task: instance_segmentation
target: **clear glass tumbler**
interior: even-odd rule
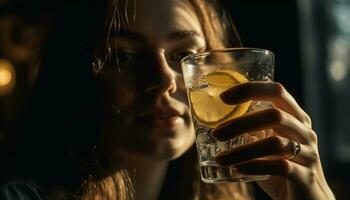
[[[274,71],[274,54],[270,51],[262,49],[250,48],[229,48],[231,49],[214,50],[185,57],[181,62],[186,87],[196,134],[196,142],[198,154],[200,171],[202,180],[207,183],[233,182],[242,181],[246,181],[244,182],[268,179],[269,175],[261,175],[257,176],[240,174],[233,166],[220,166],[214,160],[215,155],[221,152],[246,144],[271,136],[273,132],[272,130],[263,131],[252,133],[247,133],[225,142],[218,141],[211,136],[211,131],[220,125],[230,120],[243,115],[249,112],[263,109],[271,107],[271,102],[252,101],[248,101],[238,105],[227,105],[220,99],[219,95],[228,89],[238,84],[250,81],[273,81]]]

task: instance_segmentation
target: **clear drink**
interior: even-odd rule
[[[248,112],[266,108],[271,106],[269,102],[249,101],[236,105],[226,105],[220,98],[220,94],[235,85],[254,80],[267,81],[272,80],[273,76],[273,54],[269,51],[257,49],[233,49],[214,51],[187,57],[182,61],[183,72],[192,114],[192,119],[194,124],[196,135],[196,141],[201,177],[204,182],[211,183],[245,181],[253,181],[266,179],[270,176],[252,176],[241,174],[232,166],[226,167],[218,165],[213,159],[218,153],[229,150],[238,146],[250,143],[260,139],[268,137],[272,135],[272,131],[262,131],[254,133],[245,134],[224,142],[218,141],[211,136],[211,131],[220,125],[230,120],[243,115]],[[257,63],[264,63],[262,67],[257,66]],[[253,67],[260,71],[251,71]],[[263,58],[270,59],[268,63]],[[269,57],[266,56],[268,52]]]

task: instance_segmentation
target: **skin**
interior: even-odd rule
[[[111,168],[126,168],[131,170],[136,169],[136,199],[144,199],[151,200],[157,198],[169,161],[183,155],[194,143],[195,135],[191,118],[179,60],[186,55],[202,51],[206,48],[205,40],[198,20],[188,5],[178,1],[162,1],[150,0],[146,1],[138,1],[136,10],[138,11],[135,23],[124,33],[114,34],[111,38],[112,49],[118,46],[118,51],[120,55],[121,72],[116,68],[105,68],[103,79],[108,87],[109,103],[119,110],[118,114],[106,119],[102,127],[102,142],[103,151],[108,153],[107,159]],[[130,59],[132,64],[128,63]]]
[[[237,118],[224,125],[217,128],[213,135],[218,139],[223,141],[236,136],[241,135],[247,132],[260,131],[271,129],[274,131],[274,136],[250,144],[219,155],[215,160],[222,165],[236,165],[237,169],[244,174],[259,175],[268,174],[273,176],[270,179],[258,182],[259,186],[274,199],[326,199],[335,199],[335,198],[325,179],[318,151],[317,140],[317,136],[312,127],[310,118],[300,107],[293,98],[280,83],[266,82],[249,82],[234,87],[220,95],[223,101],[228,104],[235,104],[243,102],[247,100],[270,101],[274,104],[274,108],[260,111]],[[301,150],[299,154],[292,158],[288,158],[292,153],[291,142],[292,140],[300,142]],[[237,121],[246,125],[241,126],[237,126]]]
[[[106,105],[111,105],[112,114],[107,116],[101,127],[102,135],[101,140],[110,168],[126,168],[131,170],[136,169],[136,199],[157,199],[167,167],[169,161],[182,155],[193,145],[195,136],[179,62],[185,55],[204,51],[206,48],[205,39],[198,20],[188,4],[181,0],[149,0],[145,1],[137,1],[136,7],[137,13],[135,21],[126,32],[115,33],[111,37],[112,50],[118,48],[120,69],[112,66],[104,69],[103,78],[109,100]],[[217,157],[217,162],[223,165],[230,165],[235,164],[242,173],[251,174],[267,174],[274,175],[269,179],[258,183],[273,199],[335,199],[325,180],[317,148],[317,137],[311,126],[311,121],[309,117],[298,105],[291,95],[279,83],[250,82],[230,89],[221,97],[227,104],[235,104],[250,100],[267,100],[273,102],[274,108],[236,119],[220,127],[213,134],[220,140],[226,140],[246,132],[245,128],[237,129],[235,124],[239,123],[246,124],[250,131],[259,131],[272,128],[276,136],[254,143],[243,148],[238,148]],[[299,155],[289,160],[284,158],[291,153],[290,143],[291,139],[299,141],[301,145],[301,151]],[[262,118],[267,120],[257,123],[257,118]],[[250,152],[264,152],[265,154],[254,154]],[[256,160],[261,157],[270,158]]]
[[[121,123],[115,125],[115,119],[111,118],[105,128],[115,140],[123,139],[123,142],[113,146],[115,152],[129,156],[147,158],[155,160],[173,159],[179,157],[194,144],[194,133],[187,100],[186,91],[181,73],[181,69],[179,61],[183,56],[205,50],[205,40],[198,21],[192,22],[193,13],[188,15],[189,6],[179,2],[168,1],[167,13],[162,2],[160,6],[156,0],[144,2],[137,2],[138,17],[133,25],[126,33],[116,34],[111,38],[112,47],[118,46],[117,50],[121,57],[129,57],[119,59],[122,72],[118,72],[115,67],[107,69],[105,74],[110,90],[110,104],[120,111]],[[154,12],[163,13],[164,17],[152,16]]]

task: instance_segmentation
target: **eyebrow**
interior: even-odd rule
[[[180,40],[185,39],[192,37],[200,36],[201,35],[197,32],[192,30],[180,30],[182,31],[177,31],[171,32],[167,38],[166,37],[166,41]]]
[[[130,39],[130,40],[138,42],[146,42],[147,40],[146,36],[143,34],[142,33],[128,30],[118,30],[120,31],[111,32],[110,35],[112,37],[118,37]],[[166,41],[170,41],[188,39],[186,38],[197,37],[201,35],[197,32],[193,30],[178,30],[180,31],[175,31],[170,33],[166,38]]]
[[[110,36],[113,37],[118,37],[130,39],[130,40],[140,42],[146,42],[147,40],[147,38],[142,34],[141,33],[128,30],[120,30],[118,31],[114,31],[110,33]]]

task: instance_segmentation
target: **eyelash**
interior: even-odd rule
[[[115,63],[112,65],[119,65],[119,67],[121,67],[129,65],[135,60],[136,55],[137,54],[132,51],[119,48],[121,49],[117,49],[113,50],[111,58],[113,63]]]
[[[113,50],[111,60],[112,58],[112,67],[117,67],[124,68],[129,66],[133,64],[137,58],[137,52],[135,53],[134,51],[127,49],[119,48]],[[200,52],[200,50],[194,48],[192,49],[188,49],[171,52],[170,51],[167,57],[169,63],[173,63],[170,65],[174,65],[175,69],[180,63],[181,59],[189,55],[194,54]]]

